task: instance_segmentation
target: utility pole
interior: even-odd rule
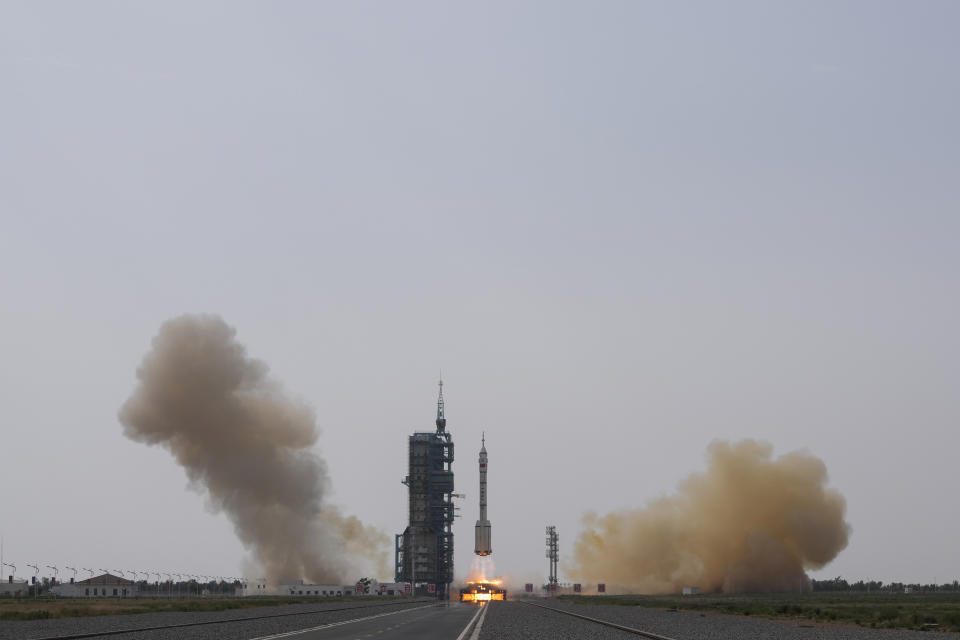
[[[118,573],[120,578],[125,579],[124,572],[121,570],[113,570]],[[122,587],[120,587],[120,589],[121,597],[125,597],[125,592],[126,590]]]
[[[58,576],[58,569],[56,566],[48,565],[45,567],[53,569],[54,573],[54,577],[51,584],[51,587],[56,585],[57,584]]]
[[[39,584],[37,580],[39,572],[38,566],[36,565],[27,564],[27,566],[34,569],[35,573],[33,581],[34,583],[34,590],[35,598],[37,598],[39,593]]]
[[[16,578],[16,567],[14,564],[10,563],[5,563],[4,561],[3,566],[11,567],[12,571],[12,576],[15,581]]]

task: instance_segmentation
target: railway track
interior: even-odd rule
[[[675,640],[677,639],[646,631],[595,618],[590,617],[564,610],[525,600],[517,600],[517,602],[530,606],[536,607],[557,613],[569,616],[593,623],[623,631],[653,640]]]
[[[143,627],[130,627],[126,628],[74,634],[42,637],[32,640],[77,640],[118,635],[123,634],[167,630],[190,627],[204,626],[287,617],[313,615],[325,613],[367,609],[377,607],[408,605],[415,603],[431,603],[424,606],[430,606],[437,601],[433,599],[424,600],[387,602],[349,607],[330,608],[299,612],[287,613],[279,613],[212,620]]]

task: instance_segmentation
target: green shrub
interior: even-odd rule
[[[31,620],[48,619],[52,616],[48,610],[35,610],[31,611],[11,611],[0,613],[0,620],[8,621],[21,620]]]

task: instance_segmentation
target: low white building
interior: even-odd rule
[[[239,594],[244,597],[253,596],[285,596],[294,595],[317,596],[323,597],[351,595],[354,593],[354,586],[349,586],[326,584],[307,584],[302,581],[272,585],[262,582],[246,583],[239,589]]]
[[[300,581],[283,583],[276,585],[270,585],[261,581],[244,584],[238,591],[241,596],[304,596],[337,597],[356,595],[378,596],[383,595],[409,595],[412,591],[410,583],[381,583],[371,580],[364,594],[365,588],[363,584],[351,585],[319,584],[307,583]]]
[[[56,585],[51,588],[51,592],[58,596],[63,597],[81,598],[90,597],[133,597],[139,595],[139,586],[132,581],[107,573],[99,576],[92,577],[85,580],[69,583]]]
[[[3,582],[0,582],[0,597],[6,596],[11,597],[24,597],[28,595],[30,586],[27,580],[17,579],[10,575],[7,580]]]
[[[335,596],[351,595],[354,587],[350,586],[323,584],[306,584],[302,582],[292,584],[278,585],[279,595]]]

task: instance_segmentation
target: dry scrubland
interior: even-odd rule
[[[299,596],[295,597],[263,597],[241,598],[236,597],[218,598],[175,598],[171,599],[137,598],[76,599],[66,598],[0,598],[0,621],[27,620],[168,612],[196,612],[219,611],[276,605],[305,604],[326,604],[340,602],[371,601],[370,596],[344,597],[340,598]],[[378,595],[377,601],[391,601],[397,598]]]
[[[804,594],[661,596],[628,595],[622,596],[560,596],[560,600],[589,605],[618,605],[772,618],[805,620],[821,623],[853,624],[868,628],[889,629],[908,629],[934,631],[960,631],[960,592],[945,592],[920,594],[849,592],[821,592]]]

